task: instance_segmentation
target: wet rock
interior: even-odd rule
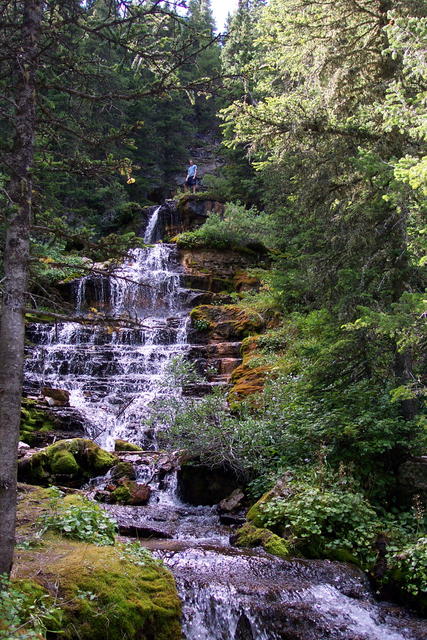
[[[241,526],[245,523],[245,518],[242,516],[234,514],[226,513],[221,513],[219,516],[219,520],[221,524],[234,527]]]
[[[118,527],[120,535],[125,536],[142,539],[147,538],[172,539],[173,535],[163,530],[158,529],[151,527],[141,525],[131,524],[127,525],[123,524],[119,524]]]
[[[121,481],[120,485],[112,491],[110,502],[125,505],[133,505],[135,506],[144,505],[148,503],[151,493],[151,489],[149,485],[136,483],[138,482],[124,480],[126,481]]]
[[[235,511],[242,507],[242,503],[245,496],[243,492],[239,487],[233,491],[229,497],[222,500],[219,504],[219,510],[225,512],[230,513]]]
[[[69,406],[69,401],[70,395],[69,391],[61,389],[57,389],[48,387],[42,387],[41,392],[42,399],[46,401],[50,406],[54,406],[65,407]]]
[[[426,623],[397,608],[393,611],[374,601],[367,579],[361,571],[339,562],[278,559],[259,551],[201,547],[165,552],[162,557],[173,571],[184,604],[183,615],[183,630],[185,637],[221,638],[247,640],[267,640],[400,640],[421,640],[425,638]]]
[[[231,470],[219,469],[212,469],[203,465],[199,465],[188,463],[183,465],[181,469],[178,473],[178,493],[183,501],[192,505],[212,505],[217,504],[238,487],[239,481],[235,474]]]
[[[136,476],[134,467],[132,462],[125,461],[121,461],[114,466],[111,472],[111,477],[112,481],[117,482],[121,479],[135,480]]]
[[[149,485],[136,483],[131,483],[131,500],[130,504],[135,505],[143,505],[148,503],[151,493],[151,489]]]

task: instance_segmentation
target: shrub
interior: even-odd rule
[[[367,568],[373,566],[376,556],[374,545],[377,533],[380,529],[380,522],[373,508],[359,492],[351,490],[348,486],[341,486],[337,483],[326,486],[316,486],[311,476],[303,480],[296,480],[289,483],[289,493],[286,498],[274,497],[259,506],[257,518],[263,525],[279,533],[292,542],[295,548],[310,557],[326,557],[357,562],[361,566]]]
[[[422,537],[400,548],[395,548],[389,552],[387,557],[388,565],[390,571],[386,579],[396,581],[403,590],[415,596],[427,593],[427,537]]]
[[[58,496],[55,494],[51,502],[52,512],[44,515],[39,519],[42,526],[41,534],[48,530],[53,530],[59,532],[66,537],[72,538],[101,546],[110,545],[114,544],[117,525],[101,507],[86,498],[79,496],[71,496],[60,502]]]
[[[274,241],[271,218],[268,214],[258,212],[255,208],[247,209],[239,203],[227,203],[223,217],[216,213],[211,213],[206,222],[197,230],[178,235],[178,245],[186,248],[209,247],[224,249],[232,247],[246,247],[252,244],[260,244],[271,247]]]

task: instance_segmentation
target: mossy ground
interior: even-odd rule
[[[63,612],[61,633],[57,636],[66,640],[174,640],[181,638],[180,619],[180,603],[171,573],[155,562],[148,562],[143,566],[134,563],[122,545],[103,547],[73,541],[54,534],[49,534],[38,541],[38,545],[17,550],[12,578],[34,581],[49,593]],[[37,519],[50,509],[51,492],[46,489],[21,484],[18,507],[18,538],[20,542],[33,540],[37,529]]]

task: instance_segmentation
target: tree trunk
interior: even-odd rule
[[[29,236],[32,206],[32,180],[31,176],[34,149],[37,48],[42,14],[41,0],[24,0],[22,7],[21,38],[20,47],[16,49],[16,60],[17,78],[15,94],[16,113],[14,143],[10,159],[13,173],[7,192],[11,202],[7,224],[4,258],[4,285],[0,331],[0,546],[0,573],[10,573],[13,559],[16,513],[17,453],[19,432],[24,356],[24,312],[29,260]]]

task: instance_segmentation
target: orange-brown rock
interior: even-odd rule
[[[251,275],[245,271],[241,271],[236,274],[233,279],[234,285],[235,290],[239,293],[245,291],[258,290],[262,282],[256,277]]]
[[[256,365],[254,359],[258,356],[257,347],[258,336],[250,336],[242,342],[242,349],[243,361],[241,365],[235,368],[231,376],[232,387],[229,393],[229,400],[231,404],[235,404],[258,392],[262,391],[267,376],[270,370],[269,365]]]
[[[204,277],[213,276],[219,278],[228,278],[232,280],[238,273],[243,273],[255,265],[258,257],[254,254],[246,254],[233,251],[210,249],[180,249],[180,261],[187,274]]]
[[[194,327],[198,329],[207,331],[212,340],[228,340],[230,341],[243,338],[254,333],[258,333],[264,329],[265,325],[263,318],[259,313],[245,310],[235,305],[224,305],[220,306],[210,305],[202,305],[193,309],[190,315]]]

